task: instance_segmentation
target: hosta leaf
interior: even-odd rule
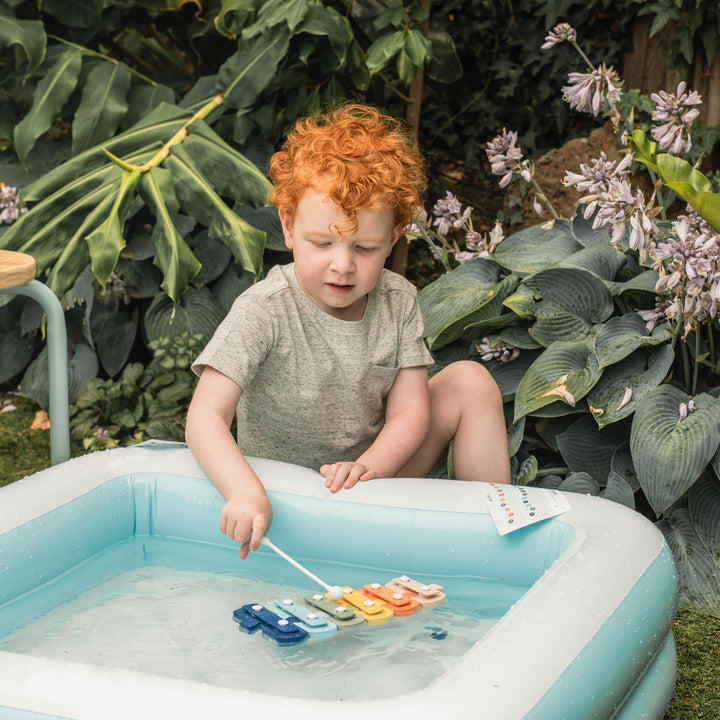
[[[202,174],[182,147],[178,147],[164,162],[165,166],[172,171],[177,197],[182,207],[189,215],[208,227],[210,237],[226,246],[232,253],[235,261],[258,276],[262,268],[262,259],[265,243],[265,234],[235,214],[221,198],[216,194],[207,178]]]
[[[186,333],[191,335],[198,334],[202,335],[201,346],[206,345],[215,330],[224,317],[225,313],[212,294],[207,288],[198,289],[190,288],[182,297],[179,303],[174,306],[170,298],[164,295],[157,295],[148,308],[143,320],[148,343],[164,337],[173,337]]]
[[[720,617],[720,579],[714,559],[703,544],[697,533],[687,509],[682,508],[674,511],[668,519],[664,519],[657,523],[664,536],[673,554],[679,577],[679,602],[682,607],[688,607],[700,612]]]
[[[638,348],[644,346],[653,346],[669,341],[672,336],[667,326],[662,325],[656,328],[649,334],[644,320],[636,312],[631,312],[624,315],[610,318],[597,332],[595,342],[595,351],[600,367],[606,367],[615,363],[628,356]]]
[[[73,155],[106,140],[112,136],[128,110],[127,96],[131,81],[130,69],[123,63],[102,62],[91,70],[84,85],[81,100],[73,122],[72,131],[73,138],[72,149]]]
[[[595,275],[583,270],[572,268],[550,268],[527,278],[523,283],[532,290],[536,301],[532,311],[537,320],[529,329],[530,336],[547,348],[555,340],[571,341],[584,339],[592,330],[594,325],[605,321],[612,313],[613,303],[609,292],[604,283]]]
[[[139,316],[139,311],[136,307],[132,314],[116,310],[104,314],[100,322],[97,334],[97,347],[99,359],[104,369],[111,378],[117,375],[124,367],[128,359],[136,338]]]
[[[608,242],[603,244],[597,244],[579,251],[568,257],[559,264],[563,267],[575,267],[590,272],[606,281],[613,281],[617,273],[624,264],[625,258],[622,252]]]
[[[200,270],[193,280],[193,285],[200,287],[207,285],[220,277],[232,262],[231,252],[222,244],[210,238],[208,231],[202,231],[193,237],[190,243],[191,249],[201,265]]]
[[[284,241],[284,237],[281,224],[278,213],[277,208],[273,207],[263,207],[255,208],[248,206],[240,205],[234,207],[234,211],[242,218],[259,230],[265,232],[266,236],[266,249],[288,252]]]
[[[640,489],[640,485],[638,481],[628,441],[616,449],[611,462],[611,472],[616,474],[623,478],[630,486],[634,492]]]
[[[566,492],[571,492],[595,496],[599,494],[600,487],[597,481],[587,473],[583,472],[576,472],[568,475],[559,485],[557,489]]]
[[[720,441],[720,401],[706,394],[693,397],[696,409],[689,412],[684,420],[680,421],[679,410],[680,403],[689,403],[689,396],[673,386],[663,385],[648,392],[640,401],[634,415],[630,439],[631,450],[639,481],[643,490],[656,514],[660,515],[690,488],[713,457]]]
[[[602,374],[595,357],[590,348],[584,342],[567,342],[557,341],[545,350],[532,364],[521,381],[516,393],[515,402],[515,422],[521,417],[559,400],[568,405],[573,406],[590,391]]]
[[[571,222],[571,228],[574,238],[585,248],[590,248],[598,246],[608,246],[610,237],[606,229],[597,230],[592,228],[592,221],[585,218],[581,208],[579,208]]]
[[[152,240],[156,250],[154,263],[163,272],[163,281],[161,286],[172,300],[177,303],[191,280],[199,272],[200,265],[174,225],[174,220],[178,207],[170,171],[164,168],[154,167],[142,175],[140,186],[141,194],[153,213],[156,221],[152,236]]]
[[[688,494],[688,510],[698,536],[717,562],[720,562],[720,480],[711,472],[706,470],[690,490]]]
[[[516,273],[524,274],[537,272],[556,264],[581,249],[572,232],[570,221],[565,220],[556,220],[550,228],[544,229],[546,225],[537,225],[514,234],[504,239],[498,246],[492,258],[498,263]]]
[[[540,354],[534,351],[522,352],[516,359],[506,363],[503,363],[498,360],[494,360],[485,364],[485,366],[492,375],[500,390],[504,401],[510,400],[514,397],[518,387],[528,369]]]
[[[130,208],[136,196],[136,191],[140,178],[140,172],[135,170],[123,172],[113,204],[107,217],[102,224],[86,236],[93,273],[103,288],[115,267],[120,254],[125,245],[123,234],[124,226]]]
[[[616,473],[611,471],[608,475],[606,487],[599,495],[603,498],[626,506],[632,509],[635,509],[634,491],[630,484],[621,476]]]
[[[499,314],[500,304],[510,288],[515,286],[516,279],[511,277],[499,282],[500,269],[498,265],[481,257],[462,264],[453,271],[441,276],[419,292],[418,297],[425,324],[425,334],[431,349],[439,348],[462,335],[466,327],[472,322]],[[482,312],[484,307],[494,300],[498,306]]]
[[[37,139],[50,128],[53,121],[76,86],[82,61],[82,52],[71,47],[65,51],[39,82],[34,94],[32,107],[28,113],[16,126],[14,132],[14,143],[17,154],[23,164]]]
[[[622,292],[633,290],[639,290],[654,293],[659,277],[659,273],[655,270],[645,269],[637,275],[629,280],[622,282],[616,282],[611,284],[610,288],[613,296],[618,295]]]
[[[0,330],[0,345],[3,349],[0,353],[0,383],[4,384],[23,371],[32,359],[34,347],[33,337],[29,335],[23,336],[18,325],[5,330]]]
[[[45,56],[47,40],[44,25],[41,21],[20,19],[16,18],[3,4],[0,8],[0,48],[8,47],[16,44],[21,46],[27,59],[27,66],[25,70],[25,77],[31,74],[33,70],[39,66]]]
[[[640,401],[649,391],[663,382],[673,363],[675,353],[668,344],[649,354],[642,351],[637,351],[619,362],[605,369],[602,377],[588,394],[587,399],[590,410],[598,426],[602,428],[632,414]]]
[[[611,469],[612,458],[619,447],[626,442],[626,433],[612,428],[600,430],[590,416],[584,415],[557,436],[557,444],[563,459],[568,467],[575,472],[583,472],[589,474],[599,483],[604,483]]]

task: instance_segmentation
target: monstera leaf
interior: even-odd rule
[[[691,397],[679,389],[668,385],[663,385],[649,392],[639,403],[633,419],[630,440],[631,450],[639,481],[643,490],[656,514],[660,515],[666,510],[693,485],[713,457],[720,442],[720,402],[709,395],[698,395],[693,398],[694,410],[687,407]],[[683,419],[679,411],[681,404],[687,409],[687,415]]]

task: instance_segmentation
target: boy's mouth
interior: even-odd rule
[[[333,283],[328,283],[328,286],[335,292],[341,294],[346,294],[352,290],[354,286],[350,284],[346,285],[335,284]]]

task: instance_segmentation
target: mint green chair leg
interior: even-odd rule
[[[46,329],[48,354],[49,382],[49,409],[51,452],[51,463],[55,465],[70,459],[67,339],[64,313],[60,302],[54,293],[45,285],[37,280],[32,280],[27,283],[9,288],[0,289],[0,293],[25,295],[31,297],[41,305],[47,317]]]

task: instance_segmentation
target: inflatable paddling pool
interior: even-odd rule
[[[315,472],[275,461],[250,460],[269,491],[275,513],[270,539],[326,581],[354,588],[404,577],[444,590],[444,603],[376,625],[342,629],[331,637],[284,648],[255,633],[241,632],[234,609],[247,621],[254,607],[282,608],[281,598],[294,602],[323,591],[263,546],[243,563],[216,525],[222,500],[182,444],[150,443],[142,446],[99,452],[66,462],[0,489],[0,719],[64,718],[101,720],[119,718],[283,717],[304,720],[341,716],[345,720],[367,720],[371,717],[487,718],[491,720],[662,719],[674,687],[676,660],[671,630],[677,598],[674,564],[660,532],[642,516],[612,502],[567,493],[570,511],[501,536],[490,515],[490,485],[431,479],[375,480],[331,496]],[[351,679],[367,667],[376,672],[355,689]],[[440,664],[423,680],[423,670],[438,652]],[[221,656],[221,670],[209,675],[213,654]],[[137,607],[141,600],[157,615],[146,618]],[[190,645],[172,645],[186,634]]]

